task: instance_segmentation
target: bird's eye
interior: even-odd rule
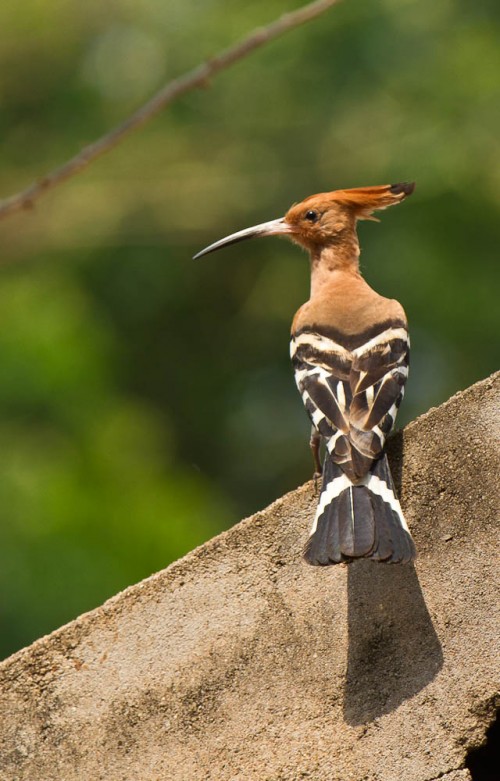
[[[313,210],[308,210],[305,215],[305,219],[313,223],[317,221],[319,216],[317,211]]]

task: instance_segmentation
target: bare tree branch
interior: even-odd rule
[[[290,30],[315,18],[342,0],[315,0],[315,1],[283,16],[267,26],[256,29],[244,39],[178,78],[168,83],[148,101],[122,123],[91,144],[86,146],[75,156],[22,191],[8,198],[0,200],[0,220],[16,212],[32,208],[37,200],[45,193],[81,171],[99,157],[114,148],[129,134],[147,122],[177,98],[195,88],[206,86],[211,78],[259,48]]]

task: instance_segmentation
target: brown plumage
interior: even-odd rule
[[[229,244],[256,236],[285,235],[308,250],[311,263],[311,296],[297,312],[292,322],[291,354],[297,385],[313,427],[311,446],[319,473],[318,449],[321,438],[326,446],[322,489],[314,522],[304,555],[310,564],[330,564],[362,557],[389,562],[407,562],[415,557],[415,549],[396,496],[384,448],[386,436],[393,427],[408,374],[409,343],[406,317],[401,304],[376,293],[361,276],[359,269],[359,245],[355,226],[359,219],[374,219],[373,212],[398,203],[413,192],[414,184],[401,183],[336,191],[314,195],[291,207],[284,217],[231,235],[203,250],[197,257]]]

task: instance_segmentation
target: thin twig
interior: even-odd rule
[[[342,0],[317,0],[295,11],[286,14],[269,25],[255,30],[246,38],[178,78],[168,83],[148,101],[122,123],[96,141],[82,149],[78,154],[19,193],[0,201],[0,220],[18,211],[32,208],[35,202],[46,192],[81,171],[99,157],[114,148],[129,134],[147,122],[174,100],[194,88],[206,86],[211,78],[259,48],[292,29],[313,19]]]

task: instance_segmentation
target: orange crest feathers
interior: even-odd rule
[[[357,219],[365,219],[379,221],[371,215],[373,211],[387,208],[400,202],[413,192],[415,188],[415,182],[409,183],[399,183],[391,185],[386,185],[339,190],[332,193],[332,199],[341,205],[353,210]]]

